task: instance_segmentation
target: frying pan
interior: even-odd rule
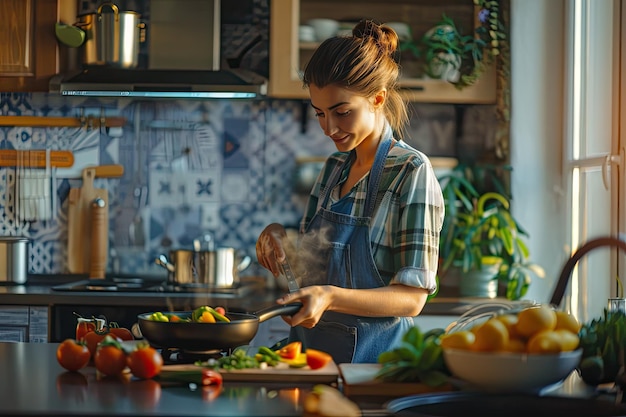
[[[292,315],[299,311],[302,306],[301,302],[282,305],[274,305],[255,313],[226,313],[231,322],[202,323],[194,322],[161,322],[150,320],[151,312],[138,314],[138,324],[143,337],[152,345],[159,348],[176,348],[199,352],[218,349],[229,349],[248,344],[253,339],[257,332],[259,324],[271,318],[281,315]],[[184,318],[190,318],[193,311],[184,311],[182,312],[170,312]]]

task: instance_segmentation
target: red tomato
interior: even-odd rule
[[[110,334],[106,328],[101,331],[96,330],[90,332],[85,335],[84,340],[93,358],[94,357],[98,347],[98,344],[103,341],[106,336]],[[116,335],[112,335],[113,338],[118,341],[123,340]]]
[[[149,379],[159,374],[163,364],[163,359],[160,353],[156,350],[148,345],[141,344],[127,356],[127,364],[132,374],[141,379]]]
[[[220,314],[223,315],[227,314],[226,313],[226,311],[224,307],[218,306],[213,309]]]
[[[81,341],[87,333],[96,329],[95,320],[91,319],[87,319],[80,317],[77,322],[76,331],[76,340]]]
[[[204,386],[216,385],[221,386],[223,382],[223,378],[221,374],[217,371],[207,368],[203,368],[201,371],[202,380],[201,378],[201,385]]]
[[[59,363],[62,367],[69,371],[77,371],[87,365],[90,358],[90,354],[88,348],[83,344],[72,339],[67,339],[60,343],[57,349],[56,355]]]
[[[134,338],[130,330],[126,328],[118,327],[109,327],[109,333],[114,335],[118,337],[119,339],[124,340],[134,340]]]
[[[300,355],[302,348],[302,342],[296,341],[288,344],[278,350],[278,355],[285,359],[296,359]]]
[[[312,369],[317,369],[321,368],[331,361],[332,357],[328,353],[317,350],[311,349],[307,349],[306,351],[307,365]]]
[[[127,365],[127,359],[126,355],[118,341],[115,340],[108,335],[98,347],[94,356],[94,363],[97,370],[103,374],[109,376],[117,376],[121,374]]]

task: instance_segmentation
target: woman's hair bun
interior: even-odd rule
[[[353,36],[364,39],[371,38],[378,45],[380,49],[388,55],[393,56],[396,51],[397,51],[399,43],[399,38],[396,32],[391,28],[387,26],[381,25],[372,20],[361,20],[353,29]]]

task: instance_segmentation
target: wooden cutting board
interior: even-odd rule
[[[101,177],[122,177],[124,170],[122,165],[103,165],[101,166],[83,168],[82,175],[83,183],[81,188],[71,188],[68,197],[68,269],[70,273],[79,273],[86,274],[90,272],[92,241],[94,234],[94,220],[99,227],[105,229],[95,234],[98,239],[97,245],[98,253],[105,257],[108,249],[108,210],[108,190],[94,187],[94,179]],[[101,212],[96,220],[92,218],[92,204],[96,198],[102,199],[107,209]],[[98,263],[102,264],[102,258]]]
[[[370,396],[398,397],[416,394],[450,391],[454,389],[452,385],[448,384],[440,387],[431,387],[423,383],[416,382],[412,383],[388,382],[380,380],[375,377],[381,366],[380,364],[339,364],[339,370],[343,385],[343,393],[347,396],[357,396],[361,395]]]
[[[337,365],[332,361],[319,369],[313,370],[308,367],[298,368],[283,368],[277,369],[273,367],[269,367],[265,369],[247,369],[227,371],[223,369],[219,371],[222,376],[224,381],[245,382],[257,382],[322,383],[329,384],[337,382],[339,373]],[[190,364],[182,364],[180,365],[164,365],[161,371],[186,371],[199,369],[198,366]]]

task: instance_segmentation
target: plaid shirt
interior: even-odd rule
[[[428,289],[431,294],[436,290],[436,275],[438,263],[439,237],[444,217],[444,201],[439,183],[427,156],[400,140],[391,149],[387,157],[378,192],[375,209],[370,228],[370,239],[375,263],[384,282],[388,284],[398,283]],[[332,172],[340,167],[350,154],[337,152],[328,158],[311,192],[300,228],[302,234],[323,202],[319,198],[321,190],[326,190]],[[353,216],[363,216],[365,204],[369,174],[366,174],[344,198],[350,199],[352,208],[349,214]],[[340,186],[347,178],[349,172],[345,169],[340,178],[338,186],[331,191],[331,195],[325,208],[329,210],[333,202],[337,201]]]

